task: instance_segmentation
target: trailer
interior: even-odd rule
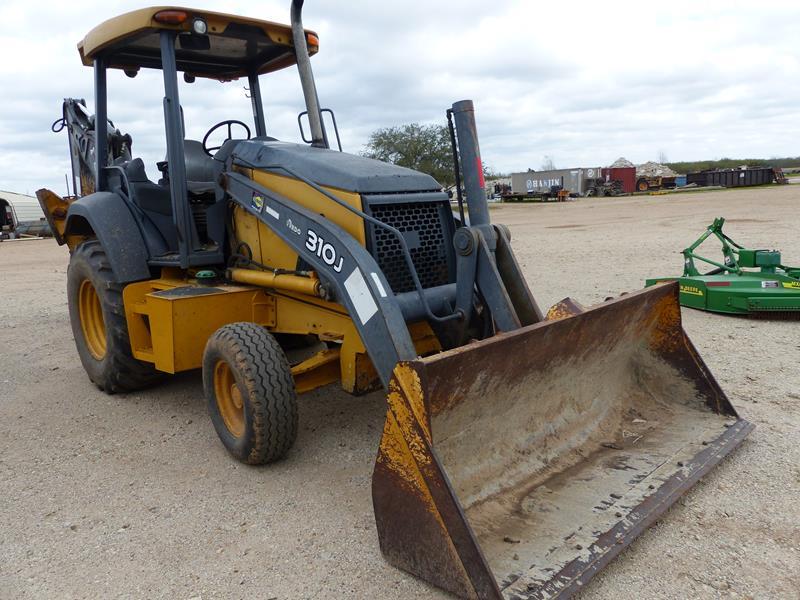
[[[529,195],[558,186],[572,195],[584,196],[588,188],[587,180],[594,180],[601,176],[601,168],[584,168],[562,169],[542,171],[532,171],[516,173],[512,173],[512,194],[522,196]]]
[[[501,194],[500,199],[504,202],[561,202],[566,201],[572,198],[577,198],[578,195],[562,188],[560,185],[555,185],[548,188],[543,188],[528,193],[516,194],[512,192]]]

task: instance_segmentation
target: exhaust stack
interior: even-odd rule
[[[291,11],[291,24],[298,69],[308,114],[312,138],[312,145],[318,147],[329,148],[329,144],[323,121],[307,44],[306,36],[302,22],[302,8],[305,0],[292,0]]]

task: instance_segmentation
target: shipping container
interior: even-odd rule
[[[736,187],[760,185],[772,183],[774,176],[772,167],[759,167],[761,168],[743,169],[721,170],[707,171],[695,173],[689,173],[687,176],[687,184],[693,183],[699,186],[711,186]]]
[[[586,180],[601,177],[601,168],[577,168],[575,169],[562,169],[546,171],[533,171],[518,173],[512,173],[512,193],[519,195],[529,194],[548,190],[554,186],[559,186],[573,194],[583,195],[587,189]]]
[[[615,181],[619,181],[622,185],[622,191],[625,193],[631,193],[635,192],[636,180],[636,167],[609,167],[602,169],[602,176],[606,182]]]

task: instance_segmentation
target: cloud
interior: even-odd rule
[[[307,0],[304,23],[321,35],[321,51],[313,60],[321,103],[335,110],[346,151],[360,152],[370,133],[377,128],[411,122],[444,123],[444,110],[455,100],[474,99],[483,157],[497,171],[537,169],[546,154],[561,167],[606,165],[622,154],[637,163],[656,158],[662,150],[674,161],[720,157],[796,155],[800,124],[800,61],[795,40],[800,7],[797,3],[693,2],[678,0],[668,3],[617,2],[603,5],[567,0],[557,3],[476,0],[390,3]],[[0,188],[29,192],[46,185],[61,192],[69,166],[66,135],[50,133],[49,126],[59,116],[62,97],[84,97],[92,107],[92,71],[79,63],[76,42],[100,21],[141,6],[138,2],[107,3],[94,0],[73,4],[8,0],[0,9],[0,20],[14,25],[0,36],[0,50],[6,58],[0,68]],[[143,72],[133,80],[118,72],[110,74],[110,118],[134,139],[134,151],[145,159],[151,178],[165,151],[160,72]],[[193,85],[180,84],[188,136],[198,139],[217,121],[230,118],[251,121],[243,81],[224,84],[199,80]],[[261,78],[269,133],[281,139],[299,141],[296,118],[304,103],[295,68]],[[224,11],[286,22],[290,2],[270,0],[255,5],[240,0],[226,3]],[[203,1],[197,7],[221,11],[217,2]]]

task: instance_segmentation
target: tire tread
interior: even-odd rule
[[[249,445],[249,453],[236,457],[248,464],[262,464],[275,461],[283,457],[293,445],[297,435],[298,423],[297,403],[294,382],[286,356],[275,338],[263,327],[251,322],[240,322],[222,326],[209,340],[204,359],[204,381],[210,410],[214,411],[216,402],[213,392],[213,360],[209,359],[226,350],[233,359],[232,368],[241,374],[252,410],[253,439]]]
[[[113,272],[100,242],[96,240],[90,240],[80,244],[71,255],[70,270],[80,261],[87,263],[88,268],[97,278],[93,283],[103,291],[98,294],[103,308],[103,315],[107,336],[107,352],[102,372],[99,376],[89,376],[97,387],[109,394],[132,391],[152,385],[163,378],[163,374],[155,370],[154,365],[133,358],[125,315],[122,292],[125,286],[113,280]]]

